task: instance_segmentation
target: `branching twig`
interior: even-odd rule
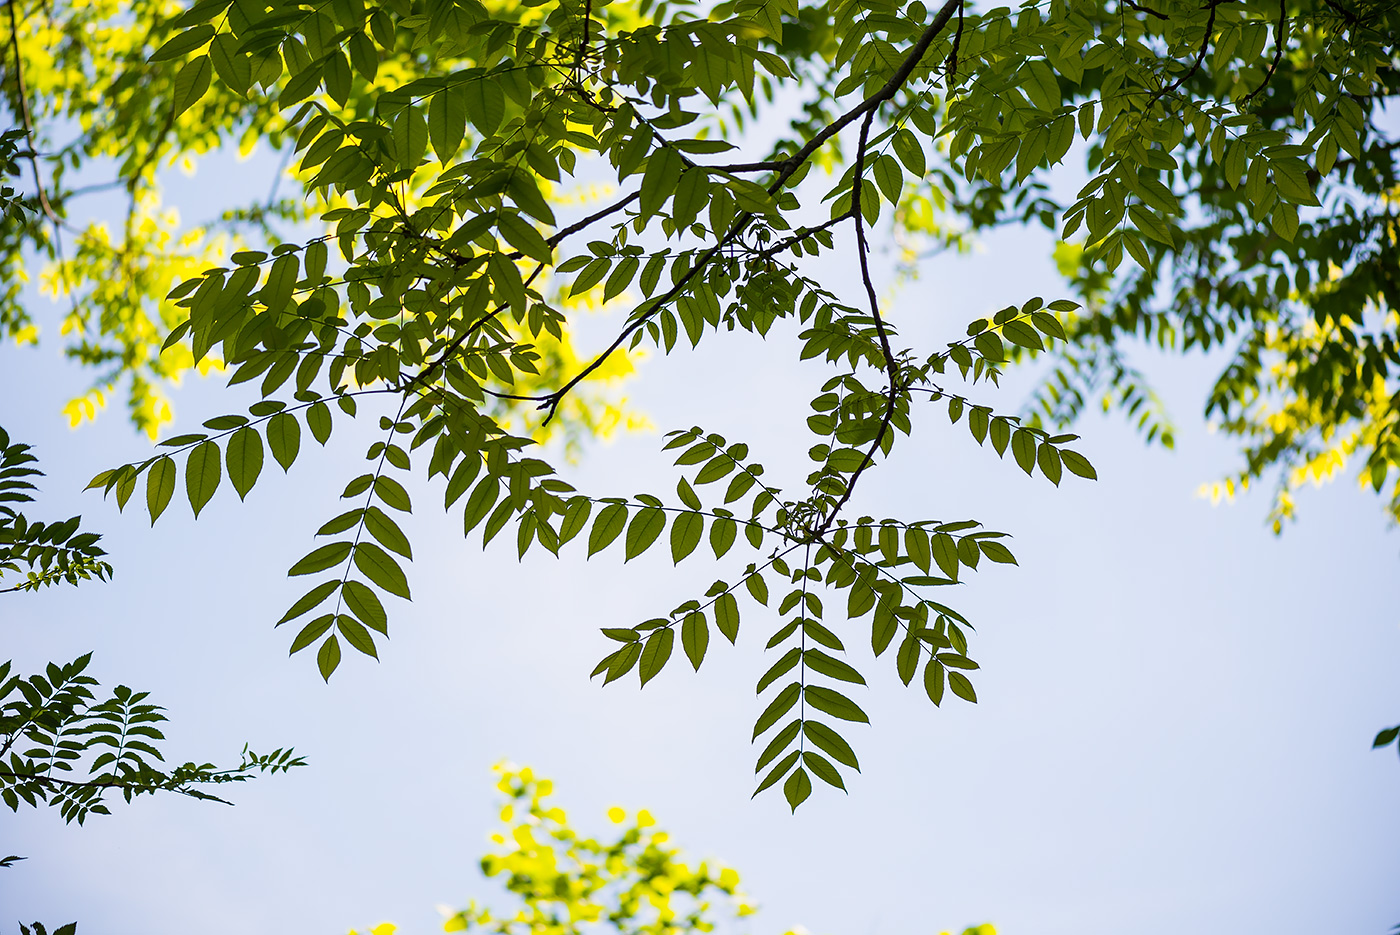
[[[1150,110],[1153,105],[1167,95],[1176,91],[1198,71],[1209,48],[1213,35],[1213,30],[1218,6],[1234,0],[1211,0],[1209,7],[1209,14],[1201,46],[1195,59],[1190,68],[1173,83],[1159,91],[1144,107],[1144,111]]]
[[[1259,86],[1252,91],[1238,103],[1244,105],[1265,89],[1272,79],[1281,61],[1284,48],[1284,31],[1287,20],[1286,11],[1286,0],[1280,0],[1279,9],[1279,18],[1276,25],[1275,34],[1275,55]]]
[[[913,46],[900,66],[884,85],[854,108],[821,130],[795,154],[782,162],[776,178],[768,187],[769,194],[775,194],[819,148],[856,119],[874,112],[880,105],[894,96],[919,64],[933,41],[948,23],[963,0],[947,0]],[[755,215],[746,212],[737,219],[726,232],[667,293],[652,303],[643,314],[636,315],[609,346],[588,365],[554,392],[522,400],[539,402],[539,409],[548,410],[544,425],[552,419],[564,397],[579,383],[596,370],[659,310],[680,294],[700,272],[747,228]]]

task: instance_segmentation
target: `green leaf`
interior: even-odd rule
[[[722,558],[729,550],[737,538],[737,523],[730,517],[720,517],[712,520],[709,539],[711,546],[716,558]]]
[[[692,611],[686,615],[682,627],[682,642],[684,650],[694,669],[698,671],[705,655],[709,640],[709,633],[708,624],[704,613],[697,611]]]
[[[288,572],[289,577],[311,574],[325,570],[341,563],[351,554],[352,544],[348,542],[332,542],[318,548],[309,553],[291,567]]]
[[[395,559],[375,544],[362,541],[354,546],[354,564],[370,581],[385,591],[411,601],[411,595],[405,574]]]
[[[346,580],[342,589],[342,596],[345,604],[356,617],[370,627],[387,635],[387,615],[378,597],[371,588],[356,580]]]
[[[787,773],[799,760],[802,751],[793,750],[780,761],[773,768],[764,778],[755,790],[752,796],[756,796],[761,792],[773,785]]]
[[[793,647],[768,669],[760,678],[756,686],[755,694],[761,694],[775,681],[793,669],[802,658],[802,650],[798,647]]]
[[[242,501],[255,483],[262,469],[264,455],[261,437],[256,430],[246,427],[236,430],[229,440],[226,455],[226,460],[229,478]]]
[[[802,723],[803,732],[808,739],[838,762],[860,771],[857,758],[849,744],[831,728],[819,721],[807,720]]]
[[[177,468],[173,460],[166,455],[154,461],[148,472],[146,495],[148,509],[152,526],[166,508],[172,496],[175,487]]]
[[[761,604],[766,605],[768,600],[768,590],[766,582],[760,574],[755,573],[746,577],[745,584],[754,600]]]
[[[1051,444],[1041,444],[1037,450],[1037,463],[1043,473],[1053,484],[1058,485],[1062,475],[1061,460],[1057,451]]]
[[[684,166],[680,155],[668,147],[658,147],[648,158],[640,189],[639,211],[644,216],[655,215],[675,190]]]
[[[795,705],[801,696],[801,684],[794,682],[784,687],[759,717],[755,724],[751,739],[755,739],[770,728]]]
[[[756,761],[755,772],[762,770],[765,766],[780,754],[797,736],[803,725],[803,721],[799,719],[794,719],[775,735]]]
[[[643,686],[660,672],[670,657],[673,648],[674,632],[671,628],[667,627],[653,632],[642,648],[639,672],[640,681]]]
[[[694,551],[702,537],[704,526],[704,517],[697,513],[679,513],[673,521],[670,536],[670,540],[673,562],[677,564]]]
[[[942,665],[936,659],[931,657],[925,666],[923,679],[926,692],[929,698],[936,706],[941,705],[945,687],[945,671]]]
[[[506,240],[523,254],[544,263],[550,263],[553,258],[553,250],[535,227],[523,219],[519,215],[509,211],[501,211],[498,217],[499,229]]]
[[[642,510],[634,517],[627,531],[625,546],[625,561],[629,561],[644,552],[656,540],[666,524],[665,513],[661,508],[651,507]]]
[[[1373,742],[1373,749],[1382,748],[1395,741],[1400,735],[1400,726],[1395,726],[1381,731],[1377,734]]]
[[[446,164],[455,155],[464,137],[467,116],[466,105],[460,88],[448,88],[440,91],[434,95],[429,105],[428,118],[428,133],[432,147],[440,162]]]
[[[957,580],[959,566],[956,543],[952,537],[946,533],[939,533],[932,537],[931,546],[932,556],[939,567],[947,577],[953,580]]]
[[[925,530],[917,527],[908,527],[905,532],[904,541],[906,551],[910,558],[919,569],[927,573],[931,567],[931,549],[929,536]]]
[[[497,130],[504,117],[505,109],[505,97],[498,78],[487,76],[480,76],[462,85],[463,101],[467,114],[472,123],[483,136],[489,136]]]
[[[215,493],[221,480],[220,450],[216,442],[206,441],[198,445],[191,451],[186,466],[186,492],[196,518]]]
[[[585,496],[576,496],[570,500],[561,524],[559,534],[559,541],[561,545],[571,540],[586,526],[593,505]]]
[[[172,100],[172,105],[176,118],[200,100],[208,91],[212,75],[212,64],[209,55],[202,55],[185,63],[175,78]]]
[[[306,419],[308,427],[316,441],[324,446],[332,433],[332,417],[328,406],[323,402],[316,402],[306,412]]]
[[[807,685],[803,693],[805,700],[814,707],[831,715],[847,720],[868,723],[868,717],[862,709],[842,693],[821,686]]]
[[[803,652],[803,661],[805,666],[825,676],[843,681],[864,685],[865,681],[858,671],[848,664],[818,649],[810,648]]]
[[[353,648],[364,654],[377,659],[377,652],[372,637],[361,623],[348,615],[341,614],[336,617],[337,630]]]
[[[293,640],[288,655],[293,655],[313,643],[326,633],[335,623],[335,614],[325,614],[313,620],[304,627]]]
[[[922,646],[916,632],[912,628],[901,642],[896,659],[897,673],[902,683],[907,686],[911,681],[916,671]]]
[[[1029,475],[1033,473],[1036,459],[1036,443],[1035,436],[1026,429],[1018,429],[1011,437],[1011,447],[1014,458],[1023,471]]]
[[[625,504],[613,503],[601,510],[590,532],[588,557],[590,557],[610,545],[622,532],[626,525],[627,517],[627,508]]]
[[[500,481],[495,475],[487,474],[476,486],[469,497],[464,509],[464,535],[469,533],[484,519],[489,515],[500,493]]]
[[[370,506],[364,513],[365,527],[378,542],[387,548],[411,560],[412,554],[410,542],[395,521],[376,506]]]
[[[738,604],[736,599],[732,593],[726,591],[715,601],[714,612],[717,626],[720,631],[733,645],[736,641],[740,621]]]
[[[846,792],[843,780],[834,765],[819,755],[807,750],[803,755],[803,761],[806,767],[815,775],[827,783]]]
[[[203,23],[178,33],[164,43],[147,61],[154,63],[179,58],[207,43],[214,38],[215,28],[207,23]]]
[[[304,614],[318,606],[340,587],[340,580],[333,579],[317,585],[297,600],[276,624],[277,627]]]
[[[279,412],[269,420],[266,430],[268,444],[276,461],[287,472],[299,453],[300,435],[300,426],[295,417],[285,412]]]
[[[328,682],[331,675],[339,665],[341,658],[341,653],[337,637],[333,633],[322,645],[317,656],[318,669],[324,680]]]
[[[970,680],[959,672],[950,671],[947,675],[949,687],[959,697],[971,703],[977,703],[976,695]]]
[[[811,782],[805,770],[800,768],[789,776],[783,788],[785,798],[793,812],[809,797],[812,789]]]
[[[381,474],[375,478],[373,486],[375,496],[391,508],[404,512],[411,512],[412,507],[410,497],[402,485],[391,477]]]
[[[1013,554],[1004,546],[997,542],[985,540],[978,540],[978,546],[982,554],[994,562],[1006,564],[1017,564]]]
[[[719,480],[735,469],[735,461],[726,454],[721,453],[713,458],[702,467],[695,477],[695,484],[702,485]]]
[[[1070,450],[1059,450],[1059,456],[1064,466],[1074,474],[1080,477],[1096,481],[1097,475],[1095,470],[1088,460],[1078,453]]]

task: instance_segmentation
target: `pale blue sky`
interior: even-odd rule
[[[1374,499],[1348,480],[1300,497],[1301,521],[1276,540],[1265,529],[1266,495],[1212,508],[1194,489],[1235,466],[1232,443],[1204,430],[1200,404],[1220,360],[1141,358],[1179,422],[1176,452],[1146,449],[1119,417],[1090,417],[1079,429],[1102,480],[1053,487],[978,446],[935,405],[916,412],[916,434],[858,491],[858,513],[979,520],[1012,534],[1020,568],[986,568],[958,590],[957,604],[976,624],[979,705],[930,705],[916,684],[907,691],[854,627],[851,654],[872,684],[857,695],[874,722],[850,732],[864,769],[844,796],[822,788],[794,818],[776,793],[751,801],[753,692],[773,618],[747,606],[738,648],[716,643],[698,677],[677,662],[642,693],[631,678],[603,689],[586,676],[607,645],[597,631],[661,613],[735,569],[694,557],[675,571],[658,553],[625,566],[610,552],[587,564],[575,547],[560,561],[462,541],[459,511],[443,516],[440,481],[415,488],[413,604],[393,606],[392,636],[378,664],[356,656],[325,687],[308,657],[285,658],[291,634],[270,627],[305,584],[284,577],[353,475],[369,436],[341,423],[327,451],[308,450],[286,478],[272,464],[245,505],[223,489],[196,525],[180,503],[151,531],[143,515],[77,492],[94,472],[149,451],[115,412],[70,432],[58,410],[85,382],[51,343],[39,349],[0,348],[1,425],[36,448],[48,473],[36,516],[83,514],[113,554],[115,581],[3,599],[4,652],[25,668],[95,649],[94,674],[148,690],[169,709],[172,758],[230,761],[245,740],[259,749],[294,743],[310,767],[233,790],[237,808],[153,798],[69,828],[50,810],[0,814],[0,850],[31,858],[0,874],[0,920],[80,921],[80,932],[122,935],[336,933],[390,919],[412,932],[438,931],[436,908],[493,893],[476,869],[496,812],[489,765],[508,757],[556,779],[560,802],[583,829],[605,830],[607,806],[648,807],[688,852],[733,864],[764,908],[748,931],[775,934],[797,924],[824,935],[908,935],[993,920],[1002,935],[1383,932],[1400,920],[1400,761],[1367,748],[1376,729],[1400,721],[1398,544]],[[661,430],[698,424],[749,444],[780,484],[796,488],[805,472],[807,402],[828,371],[796,360],[794,329],[777,328],[769,342],[727,334],[669,360],[651,359],[626,391]],[[892,304],[906,343],[927,349],[962,334],[966,321],[1036,294],[1058,295],[1044,238],[1015,232],[993,238],[981,255],[935,261]],[[671,493],[675,479],[655,433],[591,447],[573,475],[598,494]],[[250,401],[198,380],[177,392],[178,431]],[[265,192],[259,162],[208,166],[193,180],[171,179],[174,197],[234,183]],[[982,398],[1007,412],[1026,400],[1027,373]],[[823,261],[829,283],[857,298],[836,253]]]

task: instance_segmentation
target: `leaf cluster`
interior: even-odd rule
[[[260,773],[276,774],[305,763],[288,748],[257,755],[245,747],[239,765],[225,768],[191,762],[166,769],[160,745],[165,739],[160,725],[167,720],[162,708],[147,701],[149,694],[118,685],[107,699],[98,700],[96,679],[85,673],[92,655],[86,654],[65,665],[49,664],[44,671],[27,677],[12,673],[11,662],[0,663],[0,798],[10,809],[47,804],[58,808],[65,821],[83,823],[90,814],[109,814],[104,800],[109,793],[119,793],[127,803],[139,795],[169,792],[200,799],[224,802],[205,788],[249,779]]]

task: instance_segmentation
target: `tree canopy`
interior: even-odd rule
[[[1015,562],[1000,534],[962,516],[886,518],[858,515],[856,492],[925,412],[967,425],[975,443],[1054,483],[1095,473],[1063,428],[1105,387],[1152,438],[1171,439],[1123,348],[1135,336],[1183,351],[1233,341],[1235,352],[1209,407],[1247,446],[1237,485],[1281,469],[1278,521],[1291,514],[1291,489],[1358,454],[1378,491],[1400,453],[1395,437],[1394,150],[1377,125],[1396,84],[1393,3],[1029,2],[1014,10],[948,2],[745,0],[724,3],[425,0],[27,5],[11,0],[7,94],[25,134],[5,137],[33,176],[32,197],[7,201],[5,329],[21,341],[35,336],[18,278],[33,249],[50,255],[49,287],[70,299],[69,353],[98,369],[99,390],[124,385],[133,419],[153,432],[168,414],[158,384],[193,368],[223,368],[232,384],[257,383],[259,402],[162,442],[163,453],[104,472],[92,482],[125,506],[138,490],[153,523],[182,488],[196,516],[224,484],[247,497],[271,458],[289,471],[307,434],[324,445],[338,422],[367,415],[380,426],[365,469],[345,468],[347,509],[317,531],[328,538],[289,570],[316,581],[282,618],[329,679],[347,647],[374,657],[389,629],[385,597],[410,598],[411,544],[396,517],[413,509],[412,471],[443,478],[444,504],[487,544],[511,528],[518,553],[585,540],[589,556],[618,545],[626,561],[657,547],[679,562],[707,547],[726,569],[710,588],[641,623],[604,630],[614,644],[592,675],[654,679],[679,646],[699,670],[715,633],[736,640],[742,599],[766,606],[777,661],[759,683],[757,792],[778,785],[794,809],[810,795],[813,777],[840,789],[859,762],[841,727],[868,717],[841,687],[866,681],[842,656],[857,622],[907,686],[917,677],[930,700],[976,700],[970,623],[940,591],[987,562]],[[558,476],[553,449],[536,447],[555,425],[602,425],[589,382],[625,371],[627,352],[645,345],[671,355],[723,329],[767,337],[777,326],[797,333],[795,353],[829,367],[810,403],[810,474],[778,480],[716,425],[670,430],[665,447],[678,453],[674,496],[578,490]],[[904,347],[877,289],[869,254],[875,228],[892,223],[911,250],[960,246],[979,230],[1017,221],[1055,228],[1068,286],[1083,302],[1027,296],[938,348]],[[205,227],[183,228],[160,205],[157,169],[231,143],[265,141],[287,157],[293,194],[234,207]],[[71,223],[69,207],[87,186],[68,175],[106,165],[125,198],[121,233]],[[1045,355],[1055,362],[1031,418],[996,409],[986,395],[1013,359]],[[612,300],[627,307],[626,322],[596,355],[574,348],[577,307]],[[1088,179],[1070,205],[1050,197],[1050,174],[1072,159]],[[841,297],[820,275],[835,261],[858,271],[858,294]],[[612,193],[567,213],[561,197],[584,182],[605,183]]]

